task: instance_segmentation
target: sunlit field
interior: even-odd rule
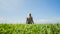
[[[0,34],[60,34],[60,24],[0,24]]]

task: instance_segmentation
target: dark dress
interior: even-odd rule
[[[27,17],[26,23],[29,24],[34,24],[33,19],[32,17],[28,18]]]

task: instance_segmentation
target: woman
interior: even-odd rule
[[[33,19],[31,15],[31,13],[29,13],[29,15],[26,20],[26,23],[29,24],[34,24]]]

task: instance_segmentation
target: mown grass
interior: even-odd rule
[[[60,24],[0,24],[0,34],[60,34]]]

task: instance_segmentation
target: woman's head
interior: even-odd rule
[[[31,13],[29,13],[29,16],[31,16]]]
[[[29,12],[27,17],[31,17],[31,12],[30,14]]]

